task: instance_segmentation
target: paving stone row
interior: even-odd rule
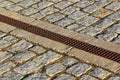
[[[9,34],[6,35],[1,37],[0,39],[0,43],[6,43],[4,44],[0,44],[1,48],[0,53],[0,80],[118,80],[120,79],[120,75],[114,73],[108,70],[106,70],[103,68],[84,62],[72,57],[65,55],[49,49],[47,49],[44,47],[30,42],[22,38],[22,39]],[[5,34],[4,32],[0,32],[1,34]],[[4,41],[6,42],[3,42]]]
[[[17,12],[23,15],[27,16],[40,20],[46,21],[56,25],[58,25],[64,28],[65,28],[81,33],[98,38],[108,41],[110,41],[116,44],[119,44],[120,42],[119,36],[120,36],[119,28],[120,28],[119,21],[120,23],[120,1],[118,0],[0,0],[0,7],[6,8],[6,9]]]

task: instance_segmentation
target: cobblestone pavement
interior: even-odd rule
[[[120,0],[0,0],[0,7],[2,7],[9,10],[17,12],[23,15],[31,17],[37,19],[49,22],[53,24],[58,25],[64,28],[72,30],[77,32],[96,37],[97,38],[112,42],[116,44],[120,44]]]
[[[115,73],[98,66],[82,61],[70,56],[67,56],[67,54],[57,52],[53,50],[47,48],[43,46],[38,45],[34,43],[24,39],[25,38],[20,38],[10,34],[11,33],[7,33],[0,31],[0,80],[120,80],[120,75],[116,74]]]

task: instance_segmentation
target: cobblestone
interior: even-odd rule
[[[116,75],[112,75],[108,80],[120,80],[120,77]]]
[[[97,67],[94,69],[95,70],[91,72],[91,76],[92,75],[101,79],[103,79],[107,77],[109,74],[110,76],[110,72],[107,71]]]
[[[74,23],[74,20],[73,20],[69,18],[65,18],[55,23],[56,24],[63,27],[67,27],[66,26],[71,24]]]
[[[33,46],[33,45],[25,40],[22,40],[17,43],[9,47],[8,50],[9,51],[16,53],[17,52],[21,52]]]
[[[75,77],[71,76],[67,74],[62,74],[58,76],[56,76],[58,77],[52,80],[76,80]]]
[[[104,8],[109,9],[115,11],[119,9],[120,9],[120,2],[114,2],[112,3],[106,7]]]
[[[94,23],[100,19],[90,16],[88,16],[76,22],[79,24],[86,25],[84,26],[89,26],[93,24]]]
[[[47,0],[55,3],[57,3],[61,1],[63,0]]]
[[[5,73],[3,76],[0,76],[0,80],[20,80],[24,77],[20,74],[18,74],[10,71],[10,72]]]
[[[78,77],[79,76],[85,73],[92,68],[91,67],[91,66],[87,64],[83,63],[79,63],[72,66],[73,67],[68,68],[66,72]]]
[[[8,52],[0,52],[0,63],[13,56],[13,54],[11,54]]]
[[[13,2],[16,3],[17,3],[23,0],[8,0]]]
[[[36,73],[32,74],[22,80],[48,80],[50,79],[46,76],[40,73]]]
[[[55,13],[55,14],[50,15],[45,18],[45,20],[49,21],[50,22],[55,22],[65,17],[65,16],[59,13]]]
[[[13,67],[15,67],[15,64],[11,62],[5,62],[7,63],[0,64],[0,75],[8,71]]]
[[[85,29],[87,27],[77,24],[73,24],[66,27],[69,29],[75,31],[79,31]]]
[[[110,41],[116,37],[117,37],[117,34],[116,33],[112,33],[108,31],[106,31],[102,33],[97,36],[97,38],[102,39],[108,41]]]
[[[60,63],[56,63],[51,65],[47,67],[46,68],[46,74],[50,76],[53,76],[58,73],[61,72],[67,68],[62,64]]]
[[[75,20],[78,20],[86,16],[87,14],[83,12],[79,11],[77,11],[72,14],[67,17],[70,18],[71,18]]]
[[[12,2],[6,1],[1,1],[0,3],[0,7],[6,7],[13,4]]]
[[[113,40],[113,43],[118,44],[120,44],[120,36],[119,36]]]
[[[120,11],[118,11],[114,13],[111,15],[107,17],[114,20],[120,20]]]
[[[30,15],[35,13],[39,11],[38,10],[33,8],[29,8],[24,10],[20,13],[26,15]]]
[[[23,8],[17,5],[11,5],[5,8],[8,9],[12,11],[19,11],[23,9]]]
[[[16,55],[15,55],[10,59],[18,63],[24,63],[22,62],[26,61],[35,56],[35,54],[29,51],[25,51],[20,53],[16,53]]]
[[[87,75],[83,75],[79,80],[99,80],[91,76]]]

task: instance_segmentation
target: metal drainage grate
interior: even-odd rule
[[[17,20],[13,19],[3,15],[0,15],[0,21],[16,27],[27,31],[41,36],[48,38],[52,40],[60,42],[73,47],[78,48],[78,49],[83,50],[90,53],[106,58],[114,61],[120,63],[120,54],[115,52],[111,51],[101,48],[98,47],[87,43],[76,40],[62,35],[54,33],[55,32],[51,32],[47,30],[40,28],[36,26],[31,25]]]

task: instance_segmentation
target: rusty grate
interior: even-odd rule
[[[17,20],[13,19],[3,15],[0,15],[0,21],[16,27],[27,31],[41,36],[48,38],[52,40],[60,42],[73,47],[78,48],[78,49],[83,50],[87,52],[92,53],[92,54],[100,56],[114,61],[120,63],[120,54],[115,52],[111,51],[101,48],[98,47],[87,43],[76,40],[62,35],[54,33],[44,29],[40,28],[36,26],[31,25]]]

